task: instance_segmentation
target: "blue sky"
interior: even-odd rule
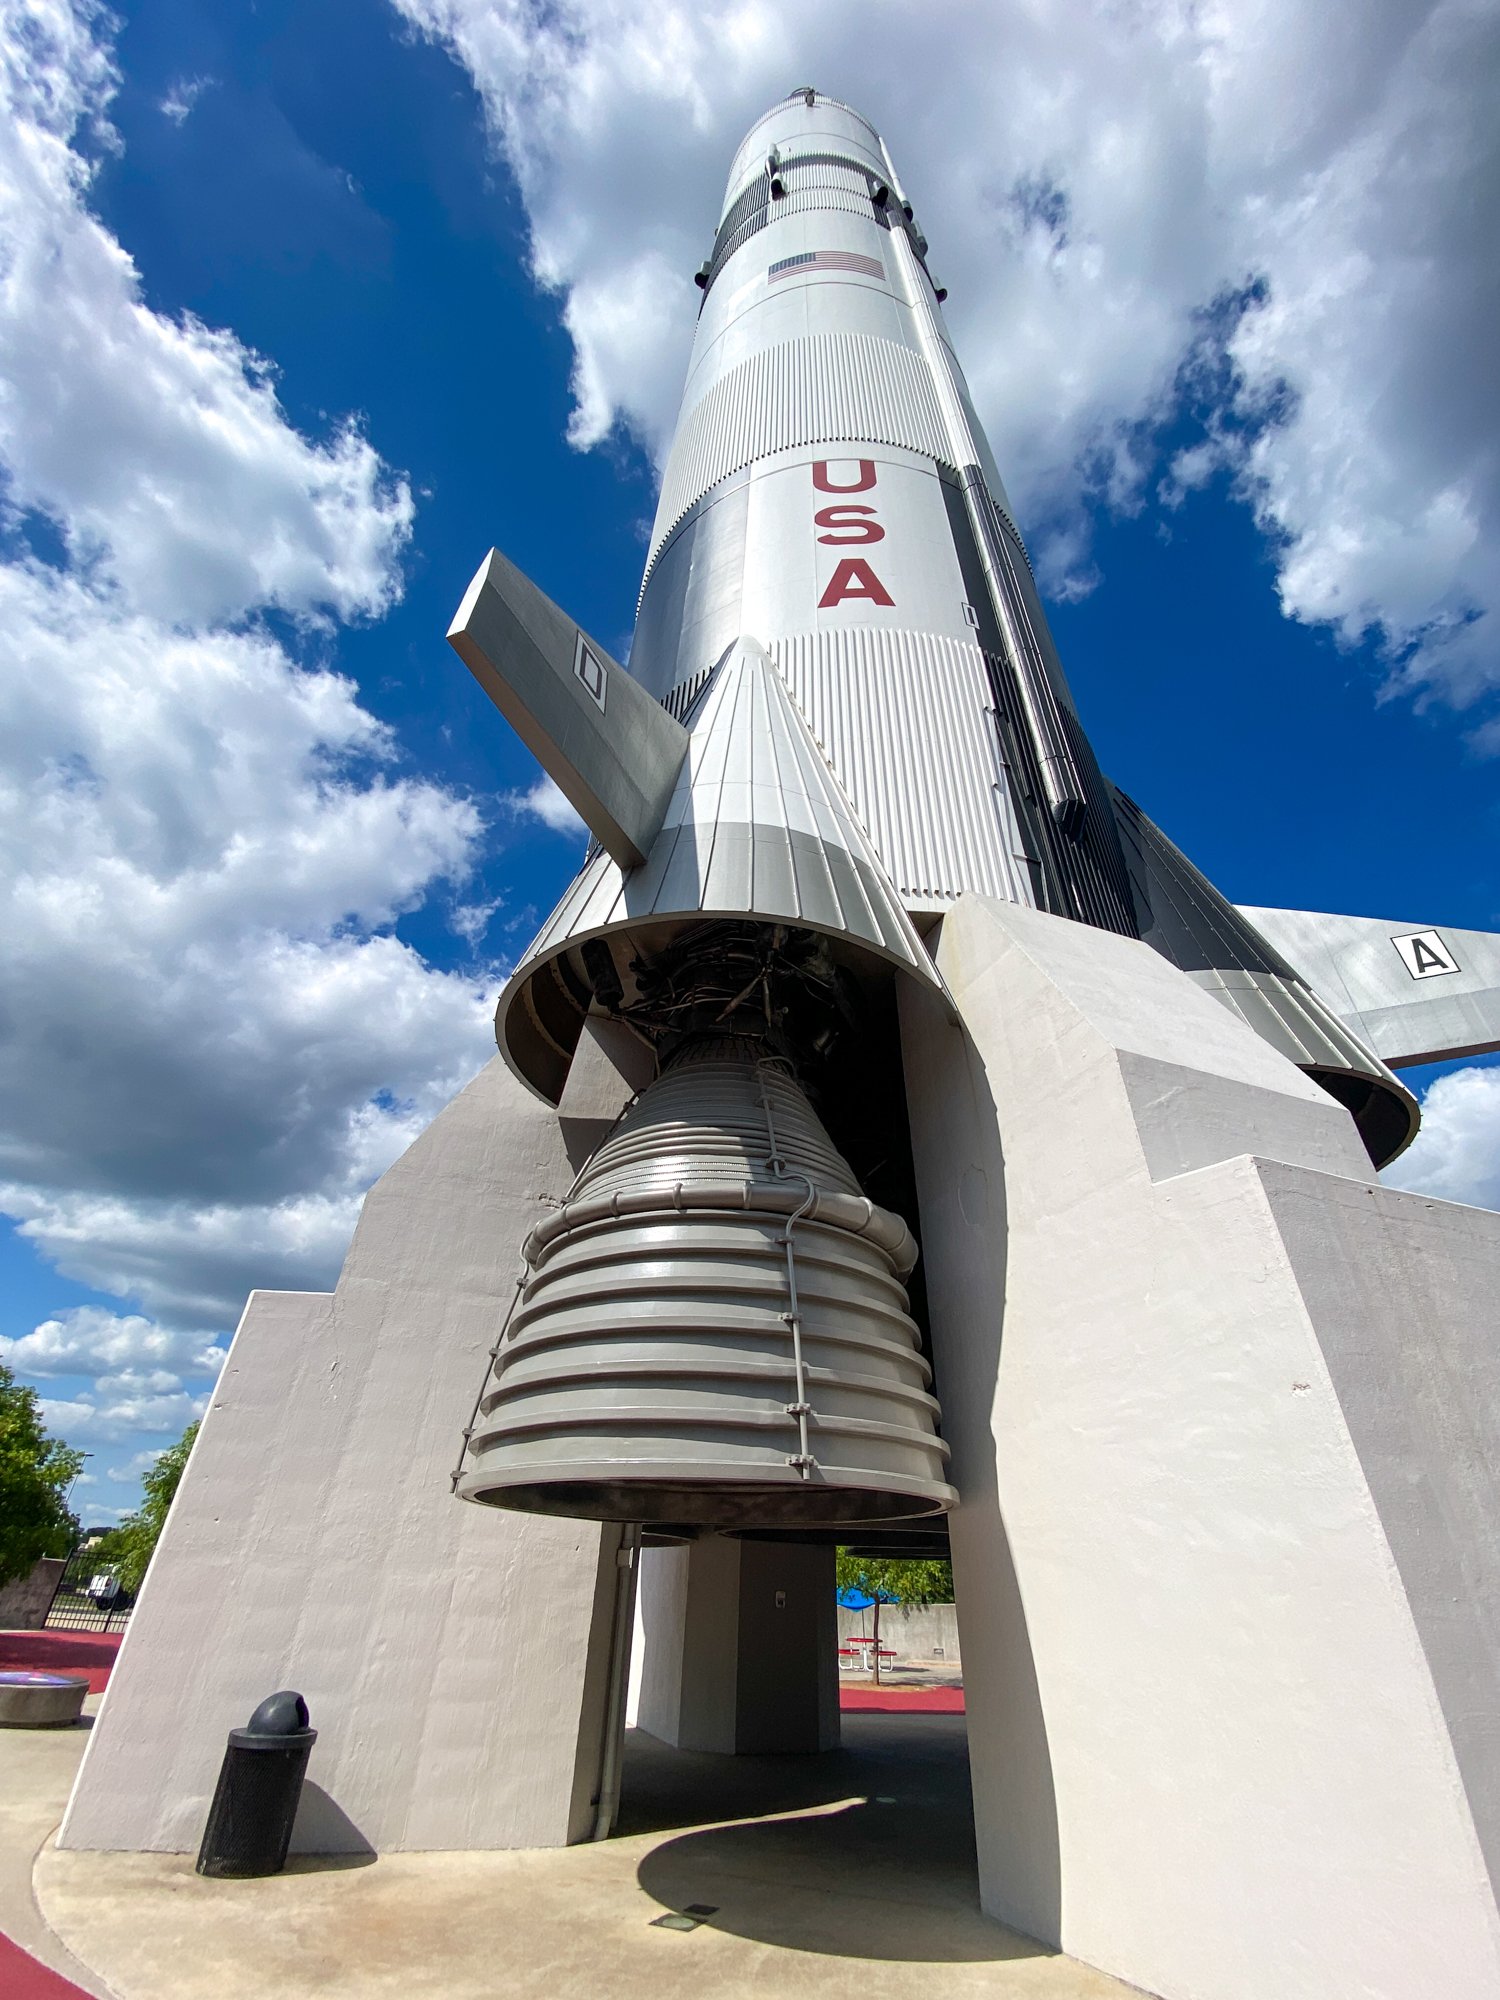
[[[712,232],[731,146],[763,103],[809,76],[881,121],[921,210],[961,353],[1049,589],[1058,640],[1102,763],[1234,899],[1497,928],[1495,381],[1489,304],[1462,218],[1494,177],[1486,114],[1494,51],[1461,8],[1372,8],[1348,50],[1334,25],[1267,8],[1253,44],[1194,42],[1175,10],[933,8],[912,64],[838,0],[808,8],[780,41],[746,8],[467,5],[467,0],[145,0],[108,19],[56,0],[0,8],[19,138],[7,160],[1,613],[10,653],[7,970],[0,977],[10,1054],[0,1058],[0,1345],[90,1457],[85,1515],[111,1519],[204,1396],[245,1286],[331,1284],[362,1188],[487,1055],[494,990],[577,862],[579,839],[441,637],[477,561],[496,543],[609,646],[625,651],[662,451],[693,326],[691,273]],[[1500,1204],[1494,1065],[1448,1075],[1407,1178],[1435,1193]]]

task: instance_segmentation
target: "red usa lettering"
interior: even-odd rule
[[[885,530],[873,517],[876,509],[863,505],[843,505],[821,509],[814,516],[815,524],[822,529],[840,531],[823,533],[816,538],[824,544],[871,544],[884,539]]]
[[[831,476],[829,461],[815,461],[813,465],[813,480],[816,490],[832,493],[865,491],[873,488],[876,483],[876,468],[873,461],[862,459],[853,462],[857,469],[854,482],[835,483]],[[847,464],[851,461],[838,461],[839,464]]]
[[[823,531],[816,539],[826,545],[872,545],[884,540],[886,532],[872,505],[846,503],[816,510],[813,525]],[[819,609],[831,609],[850,599],[893,609],[894,600],[868,561],[859,557],[846,557],[839,560],[818,602]],[[812,468],[814,489],[821,492],[840,494],[871,491],[877,482],[876,462],[861,458],[856,461],[814,461]],[[831,471],[831,464],[854,465],[856,478],[835,483]]]
[[[833,608],[847,598],[864,599],[885,607],[893,607],[894,601],[867,562],[859,558],[846,558],[839,562],[819,602],[819,608]]]

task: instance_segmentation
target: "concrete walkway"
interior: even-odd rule
[[[73,1957],[42,1917],[33,1895],[33,1862],[39,1848],[57,1827],[87,1738],[86,1727],[55,1730],[0,1730],[0,1932],[32,1957],[100,2000],[109,2000],[107,1987]],[[0,1989],[8,1992],[10,1984],[26,1995],[26,1967],[9,1962]],[[102,1697],[96,1694],[87,1698],[84,1709],[90,1721]]]
[[[895,1714],[845,1717],[845,1750],[819,1759],[735,1759],[674,1754],[638,1732],[630,1738],[621,1833],[609,1842],[559,1851],[395,1856],[362,1862],[298,1861],[280,1878],[241,1883],[200,1880],[189,1856],[60,1853],[48,1844],[38,1858],[34,1883],[56,1963],[75,1953],[73,1975],[93,1993],[131,2000],[406,2000],[431,1993],[447,2000],[592,2000],[603,1991],[613,2000],[782,2000],[929,2000],[933,1991],[1008,2000],[1121,2000],[1133,1990],[985,1920],[977,1908],[962,1717]],[[40,1739],[0,1740],[0,1792],[33,1796],[6,1836],[33,1848],[60,1814],[82,1734]],[[0,1907],[0,1927],[14,1932],[14,1867]],[[655,1920],[699,1906],[695,1928],[663,1928]]]

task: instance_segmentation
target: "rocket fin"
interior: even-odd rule
[[[450,644],[610,855],[623,869],[642,865],[658,833],[687,745],[687,732],[553,601],[494,549],[472,580],[447,635]]]
[[[1129,797],[1113,787],[1114,810],[1128,870],[1139,935],[1319,1083],[1351,1112],[1374,1165],[1384,1166],[1410,1143],[1420,1119],[1416,1101],[1389,1069],[1352,1016],[1342,1011],[1336,993],[1283,950],[1275,935],[1261,928],[1260,917],[1291,914],[1236,909]]]
[[[1290,910],[1246,907],[1241,912],[1388,1066],[1397,1067],[1487,1053],[1500,1049],[1500,934],[1397,921]]]

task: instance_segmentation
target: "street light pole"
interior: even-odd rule
[[[70,1481],[64,1500],[65,1509],[70,1510],[72,1494],[83,1468],[83,1464],[95,1454],[85,1452],[81,1454],[79,1467]]]

